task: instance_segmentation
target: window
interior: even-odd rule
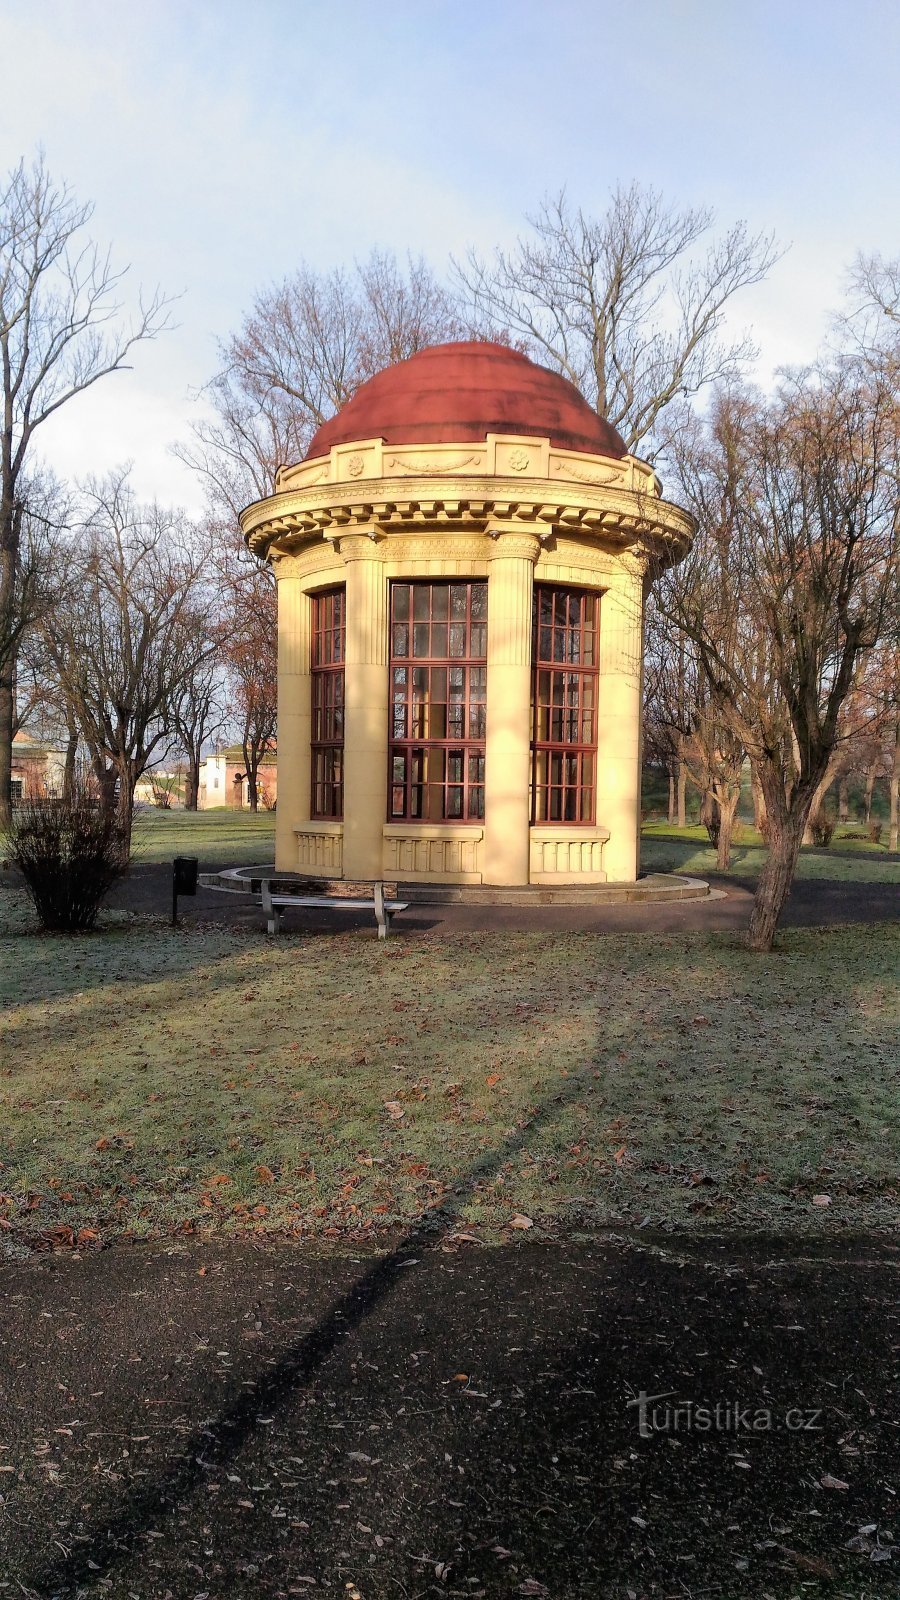
[[[467,822],[484,818],[487,616],[487,581],[436,583],[393,583],[391,589],[391,651],[390,662],[391,718],[389,819],[429,822]]]
[[[345,642],[345,592],[343,587],[313,595],[311,676],[312,680],[312,788],[311,817],[319,819],[341,819],[343,812],[344,672]]]
[[[532,788],[532,823],[590,823],[594,821],[597,738],[598,630],[599,596],[594,592],[537,586],[534,593]]]

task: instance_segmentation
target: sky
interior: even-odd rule
[[[219,342],[238,328],[260,290],[287,277],[302,261],[323,272],[365,257],[373,247],[425,255],[439,272],[452,255],[511,244],[542,197],[565,186],[572,201],[599,215],[615,185],[637,179],[679,206],[712,206],[722,229],[742,217],[753,231],[773,231],[787,252],[766,281],[734,301],[734,328],[750,328],[761,351],[758,376],[767,383],[778,366],[813,359],[841,297],[843,276],[858,250],[900,255],[900,94],[900,4],[891,0],[473,0],[85,0],[0,0],[0,54],[5,66],[0,109],[0,173],[42,146],[51,172],[94,208],[90,231],[127,271],[124,300],[158,286],[177,298],[171,331],[135,351],[133,370],[113,375],[65,408],[41,432],[41,452],[63,478],[99,474],[130,461],[138,494],[200,511],[203,488],[171,451],[205,409],[203,388],[217,368]]]

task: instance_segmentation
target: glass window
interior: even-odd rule
[[[389,780],[389,821],[472,821],[484,819],[484,749],[486,714],[487,581],[448,583],[393,583],[391,589],[391,655],[390,668],[391,734]]]
[[[343,811],[344,677],[345,635],[345,589],[341,587],[314,595],[312,599],[312,656],[311,661],[312,697],[312,736],[311,740],[312,780],[311,817],[319,819],[341,819]]]
[[[532,823],[592,823],[595,819],[599,594],[589,591],[537,586],[534,595],[532,702]]]

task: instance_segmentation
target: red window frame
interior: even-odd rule
[[[312,819],[341,820],[343,815],[344,681],[344,667],[346,632],[345,588],[341,586],[312,595],[311,658],[311,701],[312,723],[311,752],[311,815]]]
[[[597,759],[597,705],[599,678],[599,593],[593,590],[536,584],[533,603],[532,740],[531,820],[533,825],[593,824],[595,820]]]
[[[463,823],[483,821],[487,676],[487,580],[399,581],[391,584],[390,657],[390,721],[388,795],[388,822]]]

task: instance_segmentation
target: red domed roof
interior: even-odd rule
[[[383,370],[363,384],[341,411],[316,431],[305,460],[327,455],[332,446],[378,437],[390,445],[482,442],[488,433],[548,437],[556,448],[622,458],[627,447],[613,426],[599,418],[571,382],[505,345],[470,340],[428,347],[404,361]]]

